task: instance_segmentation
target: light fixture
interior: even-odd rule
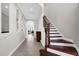
[[[30,11],[33,11],[33,8],[30,8]]]
[[[7,8],[5,9],[8,9],[8,6],[7,5],[3,7]]]

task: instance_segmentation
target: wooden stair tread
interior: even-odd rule
[[[55,28],[57,27],[51,26],[49,27],[51,28]]]
[[[62,34],[49,34],[49,36],[62,36]]]
[[[54,54],[56,53],[47,52],[47,55],[50,56],[60,56],[56,54]]]
[[[61,34],[59,33],[48,33],[51,34]]]
[[[62,43],[66,43],[73,44],[72,42],[67,41],[63,39],[59,39],[57,40],[50,40],[50,42]]]
[[[40,52],[40,56],[47,56],[47,51],[44,49],[40,49],[39,52]]]
[[[53,49],[66,53],[73,55],[78,56],[78,54],[77,50],[73,47],[63,46],[51,45],[50,44],[49,48]]]
[[[52,31],[59,31],[57,30],[49,30]]]
[[[64,36],[50,36],[50,38],[62,37]]]
[[[49,28],[52,29],[57,29],[55,28]]]

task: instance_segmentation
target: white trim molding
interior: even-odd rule
[[[74,47],[74,44],[62,43],[56,43],[52,42],[54,43],[50,42],[50,45],[54,45],[61,46],[70,46]]]

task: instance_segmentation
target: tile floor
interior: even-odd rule
[[[14,52],[12,56],[39,56],[40,55],[39,51],[42,47],[43,49],[43,47],[40,42],[37,42],[35,38],[34,40],[34,38],[31,34],[29,35],[28,36],[28,37],[17,50]]]

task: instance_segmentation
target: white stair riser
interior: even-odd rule
[[[61,32],[51,31],[49,32],[52,33],[59,33]]]
[[[57,28],[55,27],[49,27],[52,28]]]
[[[74,47],[74,44],[64,43],[58,43],[50,42],[50,45],[54,45],[61,46],[70,46]]]
[[[60,34],[55,35],[57,34],[53,35],[55,34],[53,34],[48,35],[51,36],[63,36]]]
[[[53,40],[64,39],[63,37],[61,38],[50,38],[50,40]]]

